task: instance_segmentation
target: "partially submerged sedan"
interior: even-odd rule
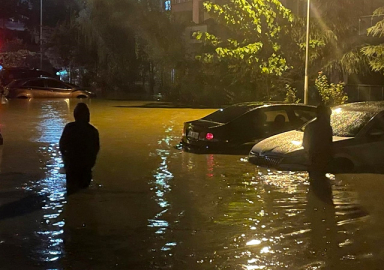
[[[183,134],[181,144],[184,149],[194,152],[213,153],[248,154],[253,145],[259,140],[275,134],[298,128],[306,122],[314,118],[316,114],[316,108],[313,106],[298,104],[269,104],[252,102],[233,105],[216,111],[200,119],[184,123]]]
[[[334,173],[349,172],[382,172],[384,163],[384,102],[359,102],[342,105],[332,108],[331,123],[333,130],[333,137],[334,159],[327,170]],[[306,124],[299,129],[287,132],[268,138],[256,144],[249,153],[248,161],[256,165],[274,168],[278,170],[297,171],[301,171],[308,170],[310,165],[308,158],[302,146],[303,135]]]
[[[87,90],[81,89],[73,84],[69,84],[59,80],[53,78],[45,77],[40,77],[36,78],[33,78],[14,80],[4,88],[4,95],[8,98],[89,98],[93,96],[93,94]]]

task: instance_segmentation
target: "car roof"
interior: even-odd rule
[[[45,80],[49,79],[50,80],[54,80],[59,81],[64,83],[66,83],[62,81],[52,77],[38,76],[40,77],[34,77],[22,78],[14,80],[16,81],[28,81],[37,79],[41,79]]]
[[[260,101],[256,102],[248,102],[238,103],[227,107],[248,107],[250,108],[246,111],[249,112],[259,108],[278,107],[290,107],[294,106],[301,107],[311,108],[315,109],[316,107],[317,106],[303,104],[297,103],[288,103],[269,101]]]
[[[228,106],[229,107],[249,107],[251,108],[264,107],[284,106],[283,107],[289,106],[308,107],[316,108],[317,107],[312,105],[308,105],[297,103],[287,103],[270,101],[266,101],[266,102],[261,101],[259,102],[247,102],[239,103]]]
[[[6,71],[16,71],[14,70],[19,71],[17,70],[24,71],[43,71],[43,70],[35,68],[23,67],[3,67],[3,69],[1,70]],[[46,72],[45,70],[44,72]]]
[[[332,107],[332,109],[342,108],[343,110],[356,111],[365,111],[374,113],[378,113],[384,110],[384,101],[366,101],[364,102],[360,102],[350,103]]]

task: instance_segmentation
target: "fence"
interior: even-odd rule
[[[361,101],[375,101],[384,100],[384,85],[369,85],[360,84],[356,85],[346,85],[344,89],[348,96],[348,102]]]

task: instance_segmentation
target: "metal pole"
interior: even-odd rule
[[[40,0],[40,69],[42,69],[43,63],[43,54],[42,47],[43,31],[43,26],[42,22],[43,14],[43,0]]]
[[[305,71],[304,90],[304,104],[308,104],[308,71],[309,53],[309,28],[310,10],[310,0],[308,0],[307,3],[307,19],[306,38],[306,47],[305,66]]]

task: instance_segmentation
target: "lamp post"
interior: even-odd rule
[[[305,70],[304,89],[304,104],[308,104],[308,71],[309,53],[309,28],[310,10],[310,0],[307,0],[307,17],[306,36],[306,46],[305,65]]]
[[[43,16],[43,0],[40,0],[40,69],[42,69],[43,63],[43,55],[42,46],[43,30],[42,20]]]

